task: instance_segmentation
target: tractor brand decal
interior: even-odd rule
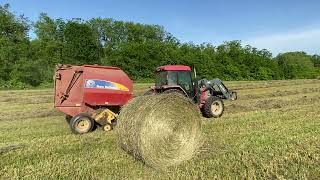
[[[95,80],[89,79],[91,80],[86,80],[85,84],[85,88],[91,88],[104,89],[108,89],[124,91],[129,91],[129,89],[125,86],[121,84],[109,81],[103,80]]]

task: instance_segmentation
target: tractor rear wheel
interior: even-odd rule
[[[203,108],[202,111],[205,117],[210,118],[216,118],[221,117],[224,111],[224,106],[223,102],[219,97],[211,96],[206,100]]]
[[[94,127],[94,121],[88,114],[84,113],[81,113],[73,117],[70,121],[70,127],[71,131],[75,134],[82,134],[87,133],[92,131]]]
[[[155,90],[151,89],[149,90],[143,94],[145,95],[143,96],[148,95],[155,95],[156,94]]]

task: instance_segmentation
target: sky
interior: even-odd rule
[[[9,3],[12,11],[20,15],[22,14],[29,18],[30,21],[37,21],[40,13],[43,12],[47,13],[50,17],[67,19],[76,18],[81,18],[85,20],[97,17],[108,18],[112,18],[117,20],[130,21],[148,24],[156,24],[164,26],[165,29],[176,37],[182,42],[192,42],[198,44],[206,42],[215,45],[219,45],[225,41],[236,40],[241,40],[243,45],[250,45],[262,49],[267,49],[275,55],[285,52],[292,51],[304,51],[310,54],[320,54],[320,0],[207,0],[98,0],[4,0],[0,0],[1,5]]]

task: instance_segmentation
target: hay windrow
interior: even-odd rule
[[[119,116],[117,131],[121,147],[127,152],[151,167],[162,169],[169,166],[176,165],[192,158],[201,144],[201,116],[199,111],[196,107],[190,100],[179,95],[171,94],[162,94],[164,95],[148,96],[142,96],[134,99],[124,107],[122,109]]]

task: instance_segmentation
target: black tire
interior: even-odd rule
[[[68,115],[66,115],[65,119],[68,124],[70,124],[70,122],[72,118],[72,116]]]
[[[156,94],[154,90],[152,89],[148,90],[148,91],[144,93],[144,96],[149,95],[155,95]]]
[[[92,131],[94,127],[95,126],[94,121],[88,114],[84,113],[81,113],[71,118],[70,123],[70,127],[71,131],[75,134],[84,134]]]
[[[208,98],[207,99],[205,103],[203,108],[202,109],[203,115],[208,118],[217,118],[222,116],[224,111],[224,104],[222,100],[218,97],[212,96]],[[214,105],[215,107],[212,106]]]
[[[180,94],[184,96],[187,96],[184,92],[178,89],[170,89],[166,90],[162,93],[168,94],[175,93]]]

